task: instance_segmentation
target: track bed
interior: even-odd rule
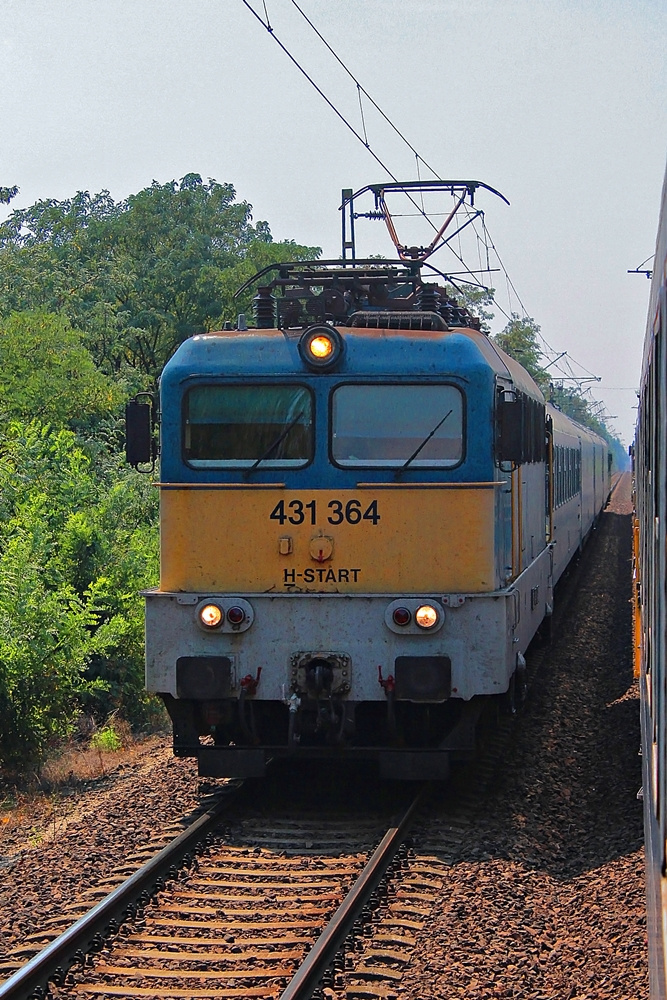
[[[412,843],[320,989],[320,996],[353,1000],[379,997],[427,1000],[444,997],[613,1000],[647,997],[641,807],[636,798],[640,782],[638,704],[631,666],[629,477],[623,478],[582,559],[558,596],[553,645],[533,649],[531,683],[523,713],[492,730],[477,763],[456,774],[448,788],[436,785],[414,826]],[[192,966],[187,956],[208,921],[220,925],[222,950],[237,956],[234,966],[222,962],[221,942],[210,948],[208,996],[279,995],[299,958],[362,866],[383,824],[356,806],[357,821],[335,814],[342,800],[324,780],[310,787],[332,810],[306,826],[302,785],[292,816],[279,822],[275,801],[262,801],[262,783],[254,787],[259,809],[231,821],[222,834],[228,860],[213,863],[209,846],[194,872],[163,892],[144,912],[145,923],[127,927],[115,948],[97,958],[95,974],[86,973],[75,989],[79,996],[105,995],[100,982],[116,985],[107,995],[196,995],[193,977],[178,975]],[[74,825],[44,847],[27,850],[4,873],[15,903],[7,951],[32,945],[37,927],[62,927],[71,908],[86,909],[81,886],[90,880],[90,850],[101,831]],[[125,816],[137,836],[143,822],[146,833],[158,818],[141,812],[141,791],[130,794]],[[165,796],[177,765],[181,794],[193,795],[197,783],[182,761],[163,772]],[[101,877],[97,895],[140,861],[140,855]],[[101,813],[104,842],[118,853],[122,830],[109,830]],[[285,927],[240,927],[253,919],[234,911],[247,905],[257,924],[274,922]],[[165,978],[158,977],[160,951],[167,953]],[[67,861],[67,874],[56,870],[58,850]],[[78,869],[73,856],[76,835],[82,852]],[[145,937],[151,954],[140,957]],[[198,901],[201,891],[210,896],[209,904]],[[155,792],[156,770],[149,774]]]

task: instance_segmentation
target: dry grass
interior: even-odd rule
[[[135,739],[127,722],[116,718],[113,722],[113,727],[121,742],[121,750],[107,751],[90,746],[90,733],[84,741],[72,741],[45,763],[39,773],[27,777],[20,785],[0,782],[0,854],[20,847],[32,846],[57,835],[66,825],[77,810],[79,800],[104,783],[104,779],[117,769],[132,766],[148,747],[160,741],[158,737]]]
[[[48,794],[68,788],[74,788],[104,775],[124,761],[131,754],[136,742],[129,724],[123,720],[114,716],[100,730],[111,726],[121,742],[121,750],[107,751],[93,745],[93,739],[97,730],[93,728],[85,742],[70,743],[57,755],[48,760],[43,766],[38,777],[40,790]]]

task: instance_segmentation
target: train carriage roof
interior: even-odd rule
[[[593,444],[601,444],[605,449],[609,447],[608,442],[594,431],[590,428],[583,425],[568,416],[552,404],[547,402],[547,413],[551,417],[553,424],[553,428],[556,435],[569,435],[574,438],[583,440]]]

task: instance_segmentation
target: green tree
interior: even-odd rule
[[[128,366],[149,382],[155,381],[167,359],[179,344],[190,335],[211,329],[238,311],[226,272],[247,261],[281,261],[313,258],[320,249],[288,243],[274,243],[267,222],[252,223],[251,205],[235,200],[234,186],[211,180],[205,184],[198,174],[190,173],[179,181],[153,185],[116,204],[106,190],[92,197],[85,191],[66,201],[42,201],[25,210],[15,211],[0,228],[0,313],[38,308],[65,312],[73,325],[85,332],[88,345],[107,371],[118,373]]]
[[[16,185],[8,187],[4,186],[0,186],[0,204],[7,204],[17,195],[19,190]]]
[[[69,509],[87,507],[94,499],[96,490],[89,474],[89,462],[68,430],[54,431],[35,422],[25,425],[13,421],[6,429],[0,448],[0,760],[10,769],[22,761],[28,768],[39,762],[51,741],[67,735],[77,710],[78,700],[87,685],[84,676],[90,632],[95,621],[81,596],[52,563]]]
[[[470,284],[462,284],[455,286],[447,286],[448,292],[452,298],[462,303],[472,315],[480,319],[482,331],[489,333],[489,324],[495,315],[487,308],[494,304],[495,289],[482,287]]]
[[[143,604],[139,591],[158,582],[157,492],[148,480],[125,467],[120,456],[107,454],[92,460],[71,431],[45,426],[34,420],[28,424],[12,421],[0,441],[0,759],[9,768],[22,759],[37,764],[52,743],[66,736],[80,707],[88,706],[101,718],[118,709],[132,723],[142,725],[157,713],[156,705],[143,690]]]
[[[548,390],[549,376],[545,369],[541,367],[540,363],[542,356],[538,341],[539,325],[530,317],[521,317],[517,314],[513,313],[510,320],[502,331],[492,339],[504,351],[517,361],[527,370],[543,391]]]
[[[119,452],[121,435],[118,410],[129,392],[154,384],[166,359],[186,336],[218,327],[243,311],[251,319],[253,288],[236,300],[236,288],[267,264],[317,257],[319,250],[289,242],[274,244],[267,223],[252,223],[251,205],[236,201],[234,188],[190,174],[177,183],[156,184],[118,204],[104,191],[93,196],[83,191],[66,201],[45,200],[11,214],[0,227],[0,763],[3,767],[36,766],[53,745],[67,736],[82,706],[102,718],[117,709],[134,725],[145,725],[160,709],[143,688],[143,589],[158,583],[158,496],[149,479],[127,469]]]
[[[581,394],[579,390],[552,383],[546,369],[541,366],[542,356],[537,337],[540,328],[531,317],[520,318],[517,314],[512,314],[512,318],[501,333],[493,339],[504,351],[526,368],[552,404],[579,423],[593,430],[607,441],[613,454],[616,467],[622,469],[627,466],[627,456],[622,443],[608,431],[605,425],[595,414],[590,404]]]
[[[88,639],[89,612],[69,587],[63,586],[54,591],[45,584],[40,557],[42,544],[37,523],[33,522],[32,529],[16,527],[0,557],[0,761],[10,770],[28,770],[39,764],[52,740],[63,738],[70,730],[77,711],[78,698],[87,685],[83,677]]]
[[[43,421],[59,426],[81,426],[88,421],[95,421],[112,412],[121,402],[121,394],[113,382],[99,371],[79,332],[72,328],[65,317],[43,312],[13,313],[0,323],[0,414],[6,419],[30,419],[37,414]]]
[[[604,426],[598,418],[594,416],[589,403],[576,388],[565,388],[562,384],[552,383],[550,387],[549,398],[551,402],[567,415],[581,424],[589,427],[599,433],[604,430]]]
[[[628,456],[625,448],[619,439],[608,430],[605,424],[595,413],[592,405],[577,389],[564,387],[562,384],[552,383],[550,387],[549,396],[550,402],[567,415],[584,426],[589,428],[606,440],[612,453],[615,468],[622,470],[628,467]]]

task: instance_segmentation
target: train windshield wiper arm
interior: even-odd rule
[[[252,466],[249,467],[244,474],[244,478],[248,478],[253,472],[278,446],[286,437],[303,416],[304,411],[302,409],[296,416],[283,430],[279,436],[275,439],[267,450],[259,457],[255,461]]]
[[[453,412],[451,408],[438,423],[434,427],[404,463],[397,471],[395,474],[395,479],[399,478],[405,470],[419,454],[451,414]]]

